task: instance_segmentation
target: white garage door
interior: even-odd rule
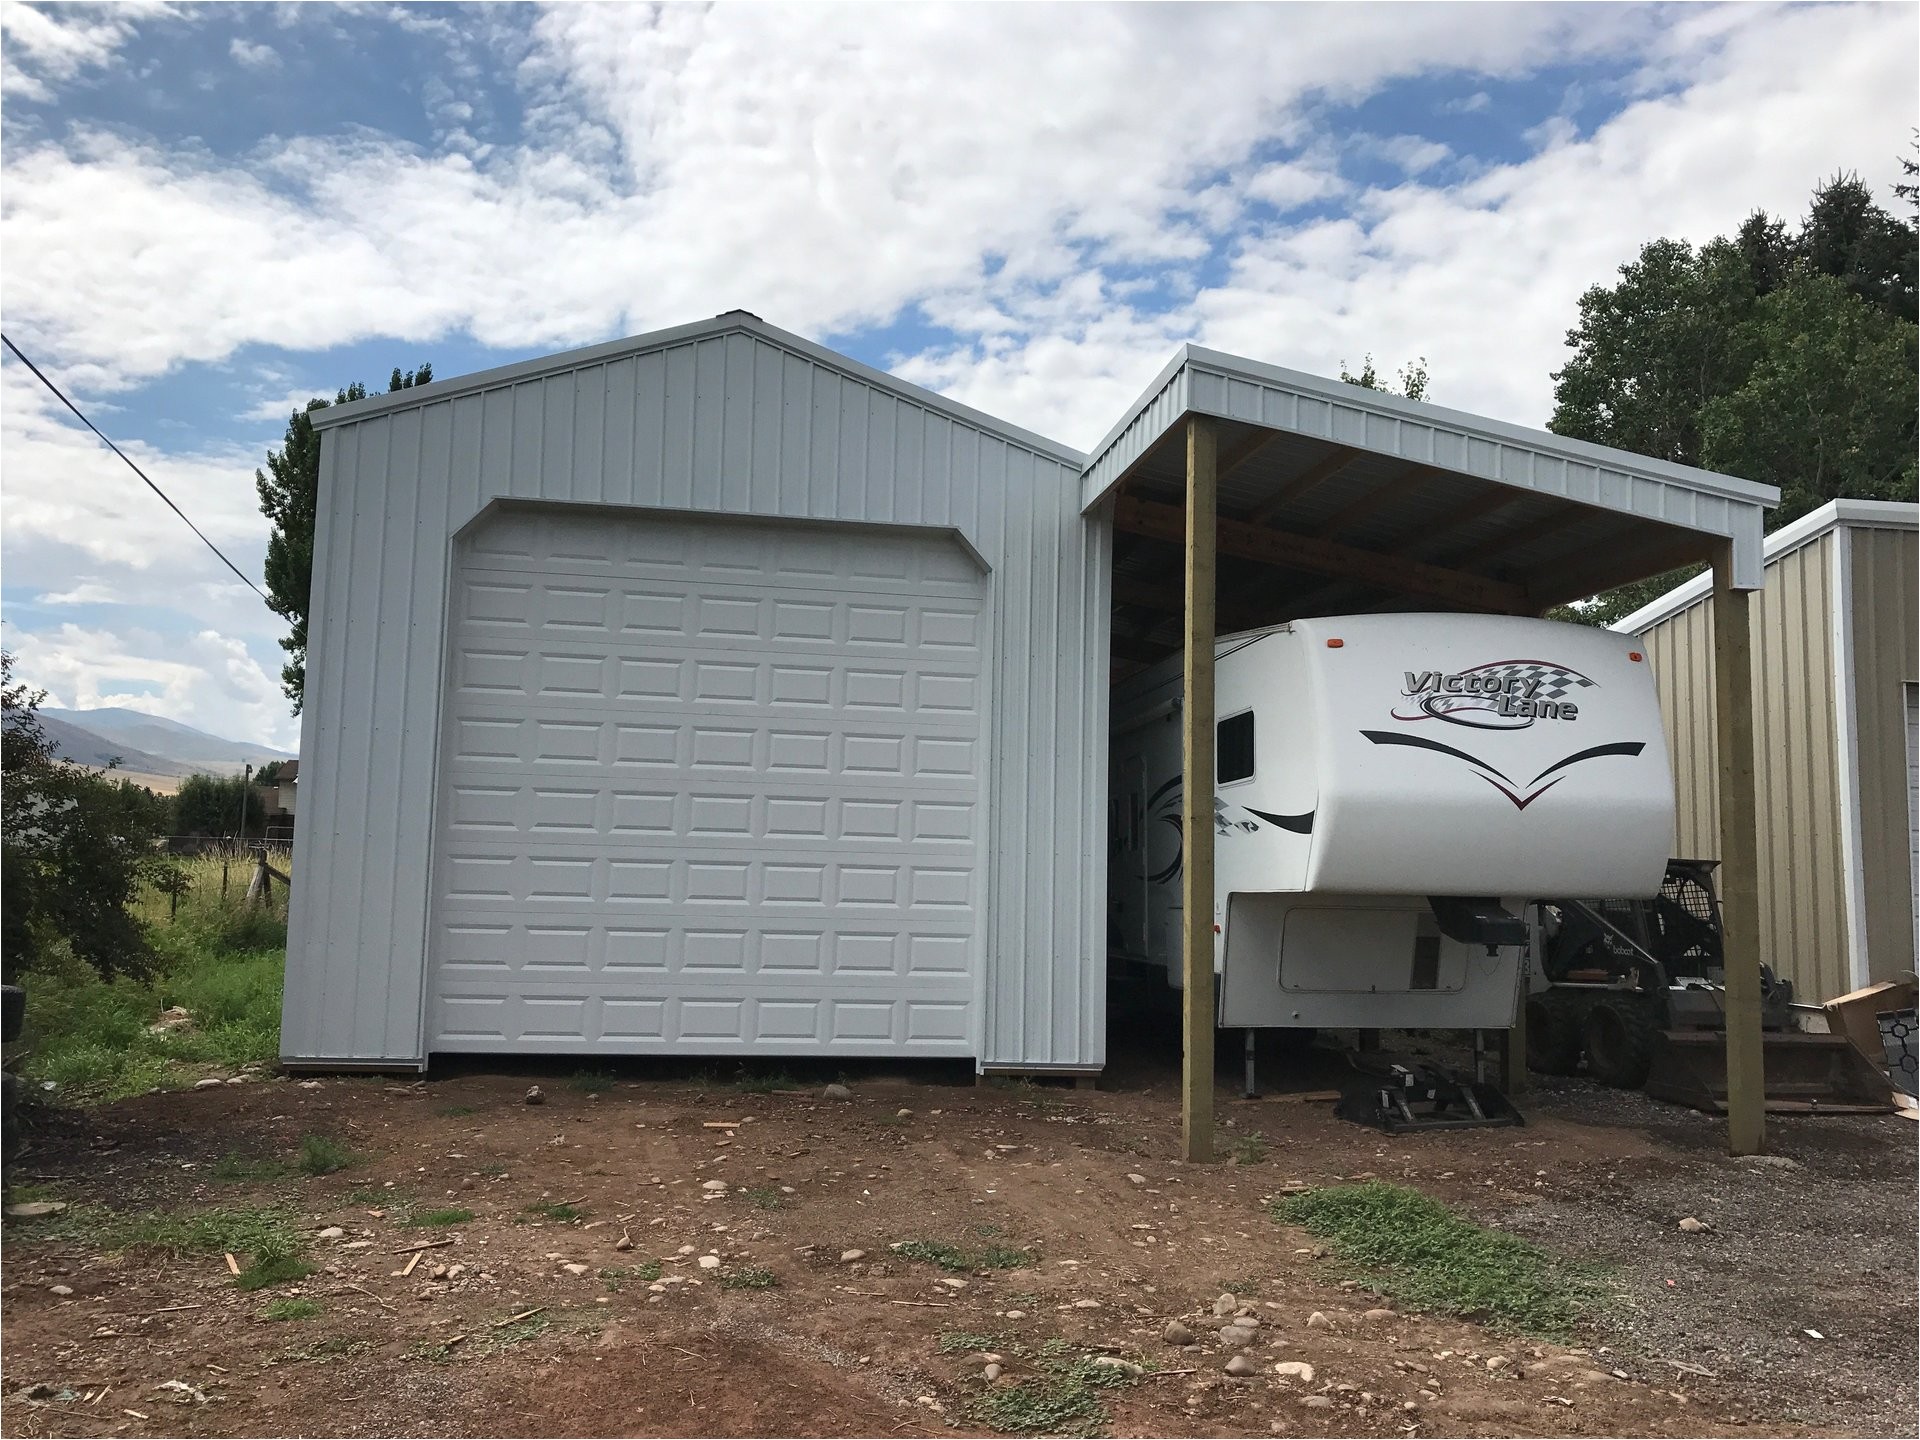
[[[461,545],[453,597],[438,837],[429,1048],[454,1051],[973,1053],[973,982],[980,963],[982,692],[986,581],[977,564],[951,538],[880,530],[549,510],[503,510]]]

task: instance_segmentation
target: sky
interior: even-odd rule
[[[1850,169],[1886,197],[1920,105],[1920,9],[1909,3],[1807,7],[1691,5],[738,5],[36,4],[0,0],[0,315],[7,333],[255,579],[267,542],[252,476],[307,398],[429,361],[440,378],[740,309],[1072,446],[1092,446],[1184,340],[1326,375],[1371,353],[1384,372],[1424,356],[1435,402],[1523,424],[1543,425],[1579,297],[1659,235],[1704,242],[1759,208],[1797,219],[1818,181]],[[299,726],[279,686],[283,624],[9,356],[0,365],[0,640],[63,707],[131,706],[237,738],[294,748]]]

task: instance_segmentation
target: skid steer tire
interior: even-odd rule
[[[1583,1048],[1583,1039],[1576,1018],[1563,1007],[1552,1003],[1544,997],[1534,997],[1526,1001],[1526,1057],[1529,1070],[1545,1075],[1570,1076],[1577,1072]]]
[[[1585,1016],[1582,1031],[1589,1073],[1595,1081],[1615,1088],[1636,1089],[1643,1085],[1649,1073],[1660,1028],[1650,1007],[1628,999],[1608,999],[1594,1004]]]

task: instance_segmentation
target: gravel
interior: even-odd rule
[[[1770,1423],[1843,1424],[1863,1434],[1913,1434],[1920,1349],[1916,1344],[1916,1125],[1904,1118],[1875,1116],[1767,1117],[1769,1159],[1738,1161],[1724,1154],[1724,1120],[1628,1093],[1572,1080],[1539,1081],[1526,1097],[1526,1107],[1573,1122],[1641,1129],[1661,1153],[1584,1166],[1578,1183],[1551,1185],[1534,1204],[1484,1211],[1479,1218],[1557,1249],[1581,1253],[1611,1265],[1623,1296],[1600,1323],[1598,1337],[1637,1378],[1675,1388],[1696,1382],[1689,1365],[1740,1384],[1755,1415]],[[1675,1217],[1698,1218],[1704,1229],[1680,1228]]]

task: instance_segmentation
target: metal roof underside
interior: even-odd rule
[[[1147,663],[1180,648],[1186,414],[1218,418],[1218,625],[1222,633],[1312,615],[1392,610],[1458,610],[1528,614],[1709,557],[1715,544],[1732,540],[1738,586],[1760,585],[1764,507],[1779,499],[1774,488],[1613,450],[1187,346],[1094,453],[1083,477],[1083,509],[1114,504],[1115,660]]]

